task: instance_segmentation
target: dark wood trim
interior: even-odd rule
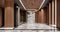
[[[2,25],[2,8],[0,8],[0,28]]]

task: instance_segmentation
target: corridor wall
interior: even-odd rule
[[[2,13],[3,9],[5,6],[5,0],[0,0],[0,28],[2,25],[2,19],[3,21],[2,17]]]
[[[2,8],[0,8],[0,28],[2,25]]]
[[[36,13],[35,11],[35,22],[37,23],[41,23],[41,19],[42,15],[41,17],[41,11],[37,11]]]
[[[43,8],[41,10],[41,18],[42,16],[41,20],[43,20],[41,22],[46,24],[47,18],[47,9]]]
[[[46,17],[47,13],[47,9],[44,8],[36,12],[35,13],[35,20],[36,18],[35,22],[38,23],[46,23],[47,19]]]
[[[60,28],[60,0],[57,0],[57,26],[59,30]]]
[[[14,0],[5,0],[5,15],[3,16],[5,16],[4,20],[5,18],[4,27],[10,28],[13,28],[14,26]]]
[[[1,8],[5,6],[5,0],[0,0],[0,6]]]

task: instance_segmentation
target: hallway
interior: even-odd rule
[[[0,32],[56,32],[60,32],[60,4],[60,0],[1,0],[0,3]],[[58,30],[59,30],[59,31],[58,31]]]

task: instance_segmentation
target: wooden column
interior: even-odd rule
[[[45,23],[49,24],[49,4],[47,7],[47,13],[46,11],[47,15],[46,13],[47,17],[46,15],[47,19],[46,18],[47,22]]]
[[[18,25],[20,25],[20,7],[18,7]]]
[[[5,0],[5,24],[4,22],[5,25],[3,26],[8,27],[14,27],[14,0]]]
[[[55,25],[55,9],[54,4],[54,0],[52,0],[52,25]]]
[[[42,15],[41,21],[42,19],[41,23],[43,23],[44,19],[44,11],[45,10],[41,9],[41,15],[42,13],[41,17]]]
[[[2,8],[0,8],[0,28],[2,25]]]
[[[57,27],[57,0],[55,0],[55,24]]]
[[[52,5],[50,1],[49,6],[49,25],[53,24],[52,23]]]
[[[42,23],[45,23],[45,18],[46,20],[45,15],[45,10],[43,9],[41,9],[41,19]]]

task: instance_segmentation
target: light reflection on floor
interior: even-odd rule
[[[26,24],[23,24],[19,26],[13,30],[0,30],[0,32],[60,32],[60,31],[59,31],[55,28],[45,24],[37,23],[33,24],[29,24],[25,23]]]
[[[54,30],[0,30],[0,32],[60,32],[60,31]]]
[[[30,24],[26,23],[24,24],[23,24],[19,26],[16,28],[14,29],[57,29],[55,28],[45,24],[40,23]]]

